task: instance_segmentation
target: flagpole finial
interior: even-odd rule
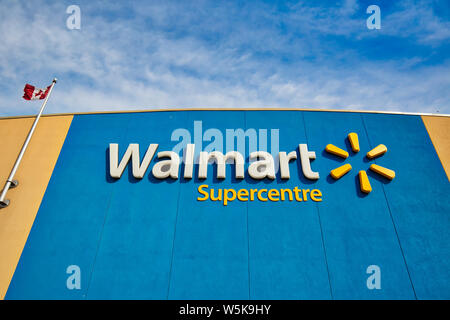
[[[53,81],[55,83],[59,80],[56,78],[54,78]]]

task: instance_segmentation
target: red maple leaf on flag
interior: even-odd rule
[[[45,99],[51,87],[51,85],[49,86],[45,89],[36,88],[30,84],[26,84],[24,88],[24,93],[23,98],[26,100],[38,100]]]

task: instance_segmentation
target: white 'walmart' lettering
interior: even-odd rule
[[[119,179],[130,160],[132,164],[132,173],[135,178],[142,179],[146,172],[158,148],[159,144],[150,144],[141,162],[140,153],[138,144],[129,144],[127,150],[119,163],[119,145],[112,142],[109,146],[110,170],[111,177]],[[244,158],[240,152],[235,151],[231,151],[225,154],[219,151],[205,152],[201,151],[199,157],[199,162],[198,179],[206,179],[208,171],[208,163],[212,160],[217,164],[217,179],[226,179],[226,163],[234,162],[235,168],[235,179],[244,179]],[[316,155],[314,151],[309,151],[306,144],[299,144],[298,150],[288,153],[284,152],[279,152],[280,177],[283,179],[290,179],[289,163],[297,159],[297,151],[298,151],[303,175],[308,179],[315,180],[319,179],[319,173],[312,170],[310,161],[315,159]],[[267,178],[273,180],[276,178],[275,169],[275,162],[273,157],[270,153],[263,151],[255,151],[250,154],[250,158],[251,162],[248,169],[248,175],[252,178],[258,180]],[[161,160],[155,164],[152,170],[152,174],[159,179],[171,178],[178,179],[180,163],[180,158],[177,153],[170,151],[162,151],[157,154],[157,158]],[[189,179],[193,177],[195,144],[188,144],[186,147],[184,163],[184,178]]]

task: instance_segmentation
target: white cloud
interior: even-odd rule
[[[81,31],[65,29],[66,9],[62,3],[2,1],[0,13],[0,32],[4,35],[0,49],[0,115],[32,114],[39,107],[35,104],[20,100],[22,87],[27,81],[44,87],[55,74],[61,78],[46,112],[72,112],[173,107],[270,107],[350,108],[404,111],[450,113],[449,89],[450,85],[448,61],[436,66],[421,65],[423,57],[415,57],[389,61],[370,61],[351,48],[333,48],[324,46],[317,34],[358,39],[368,37],[364,21],[357,17],[358,10],[362,10],[355,1],[347,1],[335,8],[309,8],[300,3],[281,15],[268,5],[259,10],[249,5],[243,8],[227,3],[215,6],[206,3],[187,5],[168,3],[151,4],[143,3],[134,5],[129,13],[134,19],[114,17],[106,12],[121,12],[123,5],[100,2],[81,4],[82,20]],[[411,31],[411,35],[420,34],[416,41],[434,46],[449,38],[448,31],[436,30],[449,25],[437,18],[423,5],[419,5],[416,10],[398,18],[396,30],[383,31],[393,36],[402,31],[401,25],[423,12],[427,13],[421,23],[426,32]],[[392,13],[386,24],[394,20],[396,13]],[[278,27],[283,22],[288,31]]]

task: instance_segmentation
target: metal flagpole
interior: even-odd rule
[[[8,206],[10,202],[9,200],[5,199],[7,193],[10,188],[14,188],[18,185],[18,181],[13,179],[18,168],[29,143],[37,125],[46,105],[51,93],[54,86],[58,79],[54,78],[51,87],[33,124],[24,143],[20,152],[17,158],[13,168],[6,182],[0,197],[0,209]]]

